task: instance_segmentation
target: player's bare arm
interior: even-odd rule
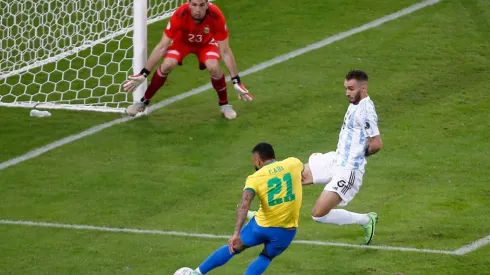
[[[166,52],[168,48],[172,43],[172,39],[171,39],[164,33],[162,37],[162,38],[158,44],[153,50],[150,55],[145,65],[145,69],[149,70],[147,71],[152,71],[154,67],[157,63],[159,61],[164,57]]]
[[[252,101],[253,99],[249,92],[246,88],[241,82],[238,72],[235,59],[232,51],[229,45],[229,39],[227,38],[217,42],[221,57],[230,74],[236,91],[239,98],[245,101]]]
[[[140,84],[144,82],[146,78],[150,73],[153,69],[157,62],[163,58],[168,48],[172,44],[172,40],[168,37],[164,33],[161,40],[151,53],[144,67],[139,74],[135,75],[129,76],[127,81],[123,85],[124,90],[133,92]]]
[[[372,137],[368,138],[368,147],[366,150],[366,157],[374,154],[381,150],[382,146],[382,141],[380,135],[379,135]]]
[[[229,40],[227,37],[226,39],[222,41],[218,41],[218,47],[222,58],[229,72],[231,77],[236,77],[238,74],[237,68],[234,56],[231,49],[229,45]]]
[[[251,203],[255,195],[254,191],[247,189],[245,190],[244,190],[242,195],[242,199],[238,208],[237,209],[237,213],[235,229],[234,233],[236,234],[239,233],[247,216],[247,213],[250,208]]]
[[[304,168],[301,174],[302,178],[302,185],[308,185],[313,184],[313,179],[310,167],[308,163],[306,163],[305,165],[304,163]]]
[[[247,189],[243,191],[242,198],[237,210],[236,223],[234,232],[233,236],[229,239],[229,245],[230,253],[233,253],[235,251],[240,251],[243,249],[243,245],[240,240],[239,235],[242,227],[247,217],[248,212],[252,201],[255,196],[255,192],[251,190]]]

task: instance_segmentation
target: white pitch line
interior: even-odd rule
[[[141,234],[162,235],[173,236],[202,238],[213,239],[227,239],[231,236],[223,235],[206,234],[198,233],[192,233],[173,231],[152,230],[121,228],[116,228],[96,226],[85,225],[65,224],[27,221],[4,220],[0,220],[0,224],[9,225],[19,225],[39,227],[85,230],[90,230],[108,232],[117,232]],[[295,240],[293,243],[310,245],[344,247],[351,248],[357,248],[381,250],[401,251],[425,253],[446,254],[455,255],[454,251],[441,250],[423,249],[403,247],[361,245],[341,243],[320,241],[300,240]]]
[[[80,133],[69,136],[49,144],[30,151],[23,155],[14,158],[4,162],[0,163],[0,171],[9,167],[15,165],[19,163],[36,157],[42,154],[61,146],[72,142],[82,138],[93,134],[110,127],[127,121],[131,119],[130,117],[125,117],[118,119],[95,126],[84,131]]]
[[[340,247],[355,248],[361,248],[379,250],[403,251],[408,252],[430,253],[437,254],[444,254],[453,255],[456,253],[453,251],[444,250],[426,249],[414,248],[406,247],[384,246],[365,245],[361,245],[341,243],[332,242],[316,241],[300,240],[296,240],[295,243],[315,245],[332,246]]]
[[[490,235],[475,241],[470,244],[464,246],[454,251],[454,254],[459,255],[463,255],[476,250],[480,248],[489,244],[490,244]]]
[[[437,4],[441,0],[427,0],[375,20],[356,28],[329,37],[300,49],[288,53],[258,64],[240,73],[242,77],[265,69],[293,58],[323,47],[356,34],[379,26],[385,23],[399,18],[431,5]],[[38,156],[49,151],[82,138],[93,134],[110,127],[131,120],[127,117],[118,119],[96,126],[84,131],[30,151],[25,154],[7,161],[0,163],[0,171],[9,167]],[[148,114],[158,109],[196,94],[198,94],[212,88],[211,84],[207,84],[184,93],[162,101],[150,107],[147,111]],[[229,81],[229,76],[226,80]]]
[[[115,232],[132,233],[141,234],[164,235],[174,236],[191,237],[203,238],[220,239],[226,239],[230,236],[209,234],[191,233],[173,231],[151,230],[137,229],[121,228],[117,228],[96,226],[84,225],[66,224],[52,223],[42,222],[7,220],[0,220],[0,224],[11,225],[22,225],[38,227],[59,228],[67,229],[90,230],[110,232]]]

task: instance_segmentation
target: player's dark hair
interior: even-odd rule
[[[275,153],[273,148],[271,144],[264,142],[260,142],[262,143],[259,143],[253,148],[252,153],[257,153],[259,156],[261,160],[268,160],[275,159]]]
[[[348,80],[354,79],[358,81],[368,81],[368,77],[367,73],[361,70],[355,69],[351,70],[350,70],[346,75],[345,79]]]

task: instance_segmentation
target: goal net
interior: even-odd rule
[[[0,106],[54,108],[111,112],[124,112],[124,107],[141,97],[147,85],[143,85],[133,94],[122,91],[121,85],[130,74],[139,73],[147,57],[147,24],[168,18],[176,8],[186,0],[45,0],[41,1],[23,0],[0,0]]]

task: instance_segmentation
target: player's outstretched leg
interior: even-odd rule
[[[264,273],[267,269],[274,258],[282,254],[289,246],[295,237],[297,229],[289,228],[290,229],[282,228],[259,228],[263,239],[269,240],[264,244],[264,248],[260,255],[249,265],[244,275],[259,275]]]
[[[336,206],[343,200],[337,193],[329,191],[323,191],[317,201],[312,211],[312,219],[317,222],[322,223],[341,225],[358,224],[362,226],[364,231],[364,242],[366,245],[370,243],[374,237],[377,218],[377,214],[373,212],[366,214],[361,214],[348,211],[341,209],[332,209]]]
[[[262,274],[266,271],[269,266],[271,262],[271,259],[267,256],[262,253],[256,258],[256,260],[251,263],[248,267],[244,275],[258,275]]]
[[[224,115],[224,117],[228,119],[232,119],[236,118],[236,113],[228,102],[227,91],[227,86],[224,74],[219,64],[219,59],[209,59],[205,61],[205,65],[209,72],[211,77],[211,82],[213,87],[216,91],[219,99],[220,112]]]
[[[143,112],[145,110],[151,99],[156,93],[165,83],[167,79],[169,73],[177,66],[178,62],[175,58],[165,58],[164,61],[154,74],[148,87],[140,101],[135,103],[127,108],[127,113],[131,115],[135,114],[139,112]]]
[[[218,249],[212,254],[195,270],[190,274],[193,275],[203,275],[214,269],[227,263],[236,253],[231,254],[228,245],[224,245]]]

